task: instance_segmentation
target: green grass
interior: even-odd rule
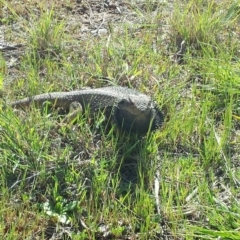
[[[0,205],[0,237],[6,239],[131,239],[240,239],[240,189],[239,148],[240,144],[239,123],[240,119],[239,22],[239,2],[223,1],[175,1],[173,7],[159,2],[147,1],[143,4],[133,2],[126,4],[128,10],[134,13],[132,21],[111,21],[106,27],[108,31],[107,35],[94,36],[90,33],[80,31],[82,23],[75,9],[89,9],[91,2],[76,5],[75,1],[67,1],[61,5],[56,1],[41,1],[0,1],[2,23],[5,27],[5,40],[10,42],[17,41],[24,44],[24,52],[19,51],[16,65],[12,68],[8,67],[11,51],[0,55],[0,86],[2,94],[0,117],[0,186],[1,190]],[[142,138],[118,131],[115,126],[107,129],[101,113],[92,120],[88,114],[79,114],[73,122],[63,123],[57,111],[49,112],[43,107],[39,109],[32,108],[24,112],[11,109],[8,103],[14,100],[40,93],[54,91],[69,91],[86,87],[100,87],[112,84],[131,87],[152,96],[165,114],[165,122],[162,128]],[[185,50],[180,62],[175,60],[181,41],[185,41]]]

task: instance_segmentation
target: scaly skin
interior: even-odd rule
[[[94,89],[81,90],[68,92],[55,92],[42,94],[22,99],[11,103],[12,108],[26,108],[33,104],[39,107],[46,101],[52,103],[54,107],[60,107],[64,109],[68,109],[71,103],[76,101],[80,103],[84,110],[88,105],[91,112],[95,112],[102,109],[111,109],[113,114],[113,119],[119,126],[125,130],[142,134],[146,134],[150,126],[152,130],[160,127],[163,121],[163,114],[158,109],[150,97],[135,90],[123,87],[117,86],[115,87],[106,87]]]

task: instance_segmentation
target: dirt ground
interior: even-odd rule
[[[88,42],[94,39],[109,35],[113,31],[124,31],[124,25],[128,26],[128,30],[135,36],[141,35],[141,29],[152,23],[146,18],[146,14],[156,16],[161,10],[161,19],[159,19],[158,26],[159,33],[163,39],[167,40],[170,36],[167,36],[168,30],[168,20],[173,8],[173,1],[163,1],[160,5],[158,1],[107,1],[96,1],[92,0],[88,1],[40,1],[31,1],[31,3],[24,1],[15,1],[9,1],[8,6],[3,6],[0,15],[2,19],[0,29],[0,51],[2,51],[8,70],[10,76],[19,71],[18,66],[20,56],[24,54],[24,50],[28,47],[28,32],[31,28],[31,24],[27,30],[25,26],[34,22],[36,17],[40,17],[42,13],[49,11],[52,7],[59,22],[62,20],[66,23],[66,32],[72,35],[71,48],[78,48],[80,43],[84,41]],[[68,42],[63,44],[69,45]],[[8,78],[5,83],[10,80]]]

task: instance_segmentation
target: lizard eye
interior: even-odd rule
[[[128,99],[122,99],[121,102],[120,100],[118,104],[121,106],[128,105],[132,105],[133,104],[130,98]]]
[[[122,99],[119,103],[119,105],[125,105],[127,103],[126,99]]]

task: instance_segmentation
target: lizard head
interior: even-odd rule
[[[148,130],[152,130],[156,129],[161,126],[164,116],[151,99],[147,95],[143,95],[140,97],[132,97],[130,96],[118,102],[116,108],[114,112],[114,118],[118,126],[129,132],[133,132],[141,134],[147,134]]]

